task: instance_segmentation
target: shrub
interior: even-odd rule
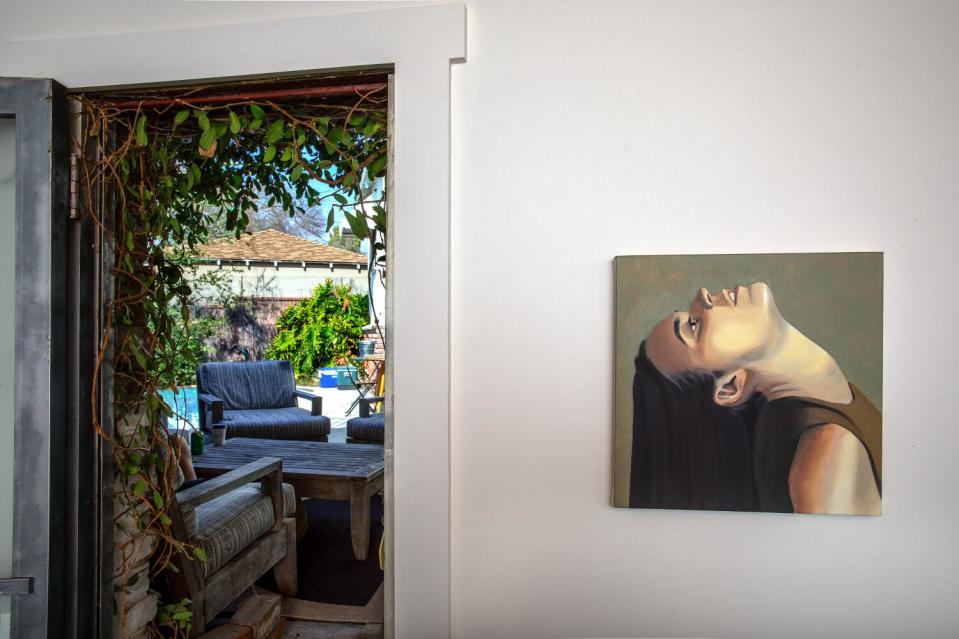
[[[349,285],[335,285],[328,279],[325,284],[317,286],[312,296],[286,309],[277,321],[277,335],[265,352],[269,359],[281,359],[291,361],[297,380],[306,381],[313,377],[318,368],[344,363],[349,356],[357,353],[358,343],[363,337],[362,327],[368,322],[368,301],[366,295],[354,294]]]

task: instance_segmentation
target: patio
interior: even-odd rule
[[[214,445],[210,432],[205,432],[203,450],[194,450],[191,456],[196,475],[208,481],[188,490],[201,491],[255,464],[283,462],[284,491],[297,495],[295,511],[296,534],[288,533],[286,544],[300,585],[287,588],[276,571],[257,580],[256,586],[267,591],[284,593],[282,618],[347,623],[342,629],[377,634],[382,617],[382,572],[378,550],[382,530],[382,446],[347,442],[348,419],[358,415],[361,392],[355,388],[294,385],[291,368],[278,362],[203,364],[197,374],[201,386],[188,386],[163,393],[176,414],[167,420],[169,429],[193,432],[200,427],[202,411],[207,410],[204,429],[211,427],[210,419],[238,420],[237,414],[256,410],[235,410],[211,409],[212,402],[227,408],[240,397],[256,397],[252,406],[270,406],[256,402],[269,400],[273,394],[290,392],[306,416],[320,414],[330,422],[326,441],[285,439],[268,433],[236,434],[221,445]],[[226,580],[213,571],[198,593],[201,601],[230,601],[234,595],[220,593]],[[222,604],[214,603],[204,612],[207,631],[219,626],[238,613],[232,605],[218,614]],[[260,518],[245,508],[216,506],[238,522],[256,522]],[[192,517],[215,526],[219,513]],[[216,556],[222,543],[206,542],[210,556]],[[294,517],[293,504],[284,505],[284,517]],[[250,559],[241,554],[235,561],[247,563]],[[315,396],[322,398],[322,407],[314,403]],[[248,524],[228,524],[245,530]],[[289,386],[281,379],[286,370]],[[294,519],[283,519],[289,527]],[[298,396],[294,389],[308,392]],[[223,570],[234,570],[230,563]]]

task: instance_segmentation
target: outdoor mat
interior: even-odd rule
[[[371,497],[371,526],[370,549],[366,560],[358,561],[354,558],[350,537],[350,507],[348,501],[309,499],[303,502],[309,523],[307,531],[297,544],[298,564],[298,586],[297,599],[328,604],[366,607],[384,580],[379,566],[378,549],[382,534],[383,502],[379,494]],[[269,571],[257,585],[276,592],[276,585]]]

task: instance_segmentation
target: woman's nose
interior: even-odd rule
[[[703,306],[704,308],[708,309],[712,308],[714,304],[711,296],[709,292],[706,288],[700,288],[696,298]]]

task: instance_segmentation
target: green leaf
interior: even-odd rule
[[[193,548],[193,553],[199,560],[204,562],[208,561],[208,557],[205,551],[201,547],[197,546]]]
[[[202,131],[207,132],[210,128],[210,123],[209,119],[207,115],[204,111],[197,111],[197,115],[198,125]]]
[[[285,120],[279,119],[271,123],[266,132],[266,139],[269,144],[273,144],[282,138],[285,125]]]
[[[147,146],[148,142],[148,137],[146,131],[146,126],[147,120],[146,116],[141,114],[138,118],[135,125],[135,137],[138,146]]]
[[[381,207],[374,207],[374,213],[373,218],[375,223],[377,227],[381,230],[385,229],[387,224],[386,223],[387,219],[385,210]]]
[[[348,199],[341,193],[337,192],[333,196],[335,200],[339,203],[344,205],[348,203]]]
[[[302,175],[304,170],[302,165],[297,164],[291,172],[291,179],[296,182]]]
[[[168,526],[172,523],[172,519],[166,514],[162,513],[159,518],[162,524],[166,526]]]
[[[241,127],[239,118],[234,112],[230,111],[229,114],[230,125],[229,126],[231,133],[235,134],[239,133]]]
[[[376,177],[380,177],[382,173],[386,166],[388,158],[385,153],[375,160],[369,165],[369,172],[371,176]]]
[[[351,173],[346,175],[343,179],[343,187],[350,188],[354,184],[355,178],[354,174]]]
[[[354,234],[358,239],[362,240],[368,238],[368,228],[365,220],[365,216],[361,214],[352,214],[348,212],[345,212],[345,216]]]
[[[199,145],[202,149],[206,150],[210,149],[216,136],[216,130],[213,128],[207,128],[201,136],[199,141]]]
[[[281,162],[290,162],[293,158],[293,151],[292,147],[287,146],[284,151],[281,157]]]
[[[174,127],[178,126],[186,121],[190,114],[190,109],[184,109],[177,112],[174,118]]]
[[[255,104],[250,104],[249,108],[252,115],[255,120],[259,120],[261,121],[266,119],[266,114],[264,110],[259,106]]]
[[[145,482],[141,479],[138,479],[134,484],[132,489],[135,495],[141,495],[145,494],[147,486]]]
[[[335,213],[335,209],[331,206],[327,218],[326,231],[328,234],[334,224]]]
[[[164,504],[164,500],[162,496],[158,491],[154,490],[151,496],[153,502],[157,509],[162,509]]]
[[[274,158],[277,152],[276,146],[271,144],[272,145],[268,146],[263,155],[263,162],[267,163],[271,162]]]

